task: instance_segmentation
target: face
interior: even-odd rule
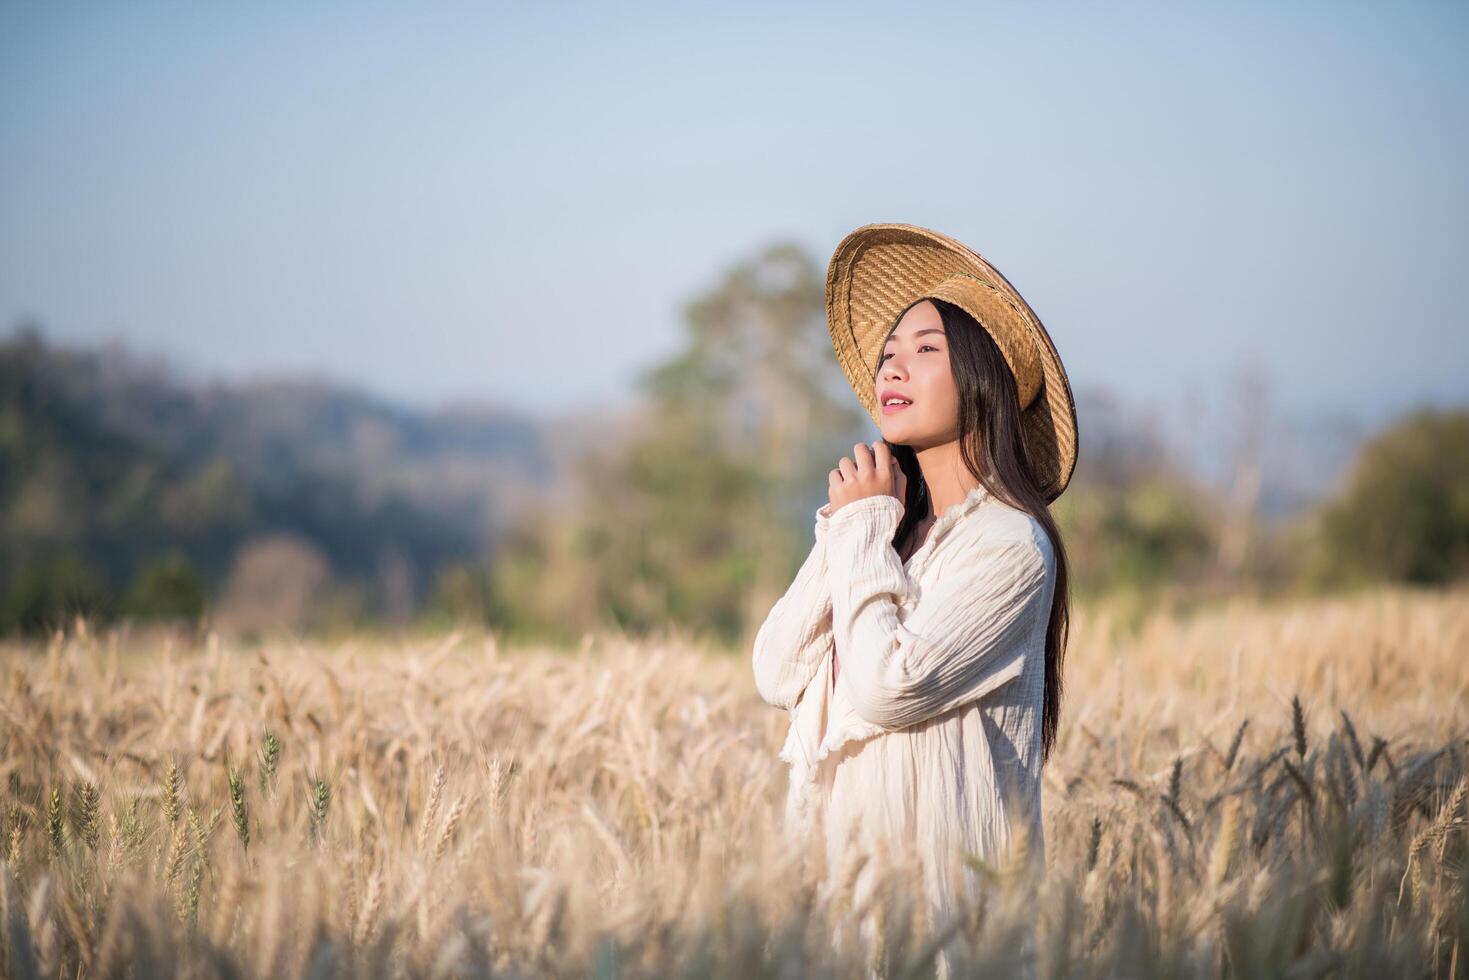
[[[958,394],[951,370],[948,345],[941,316],[934,303],[924,300],[910,307],[886,341],[875,380],[882,437],[889,443],[907,445],[917,450],[954,441],[958,438]],[[908,404],[883,404],[895,396],[907,400]]]

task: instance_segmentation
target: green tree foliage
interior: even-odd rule
[[[832,358],[824,316],[822,271],[799,246],[780,242],[731,268],[711,291],[686,305],[684,349],[638,378],[646,403],[641,422],[620,446],[579,459],[574,474],[579,503],[572,514],[547,514],[540,523],[504,544],[493,578],[502,606],[553,630],[574,631],[606,624],[638,633],[677,624],[729,641],[741,639],[787,584],[812,540],[813,510],[825,501],[826,473],[861,434],[862,416]]]
[[[1319,582],[1335,585],[1377,581],[1395,581],[1414,584],[1442,584],[1464,577],[1469,570],[1469,411],[1428,409],[1412,413],[1377,436],[1361,450],[1343,494],[1323,506],[1319,514],[1318,551],[1312,573]]]
[[[183,553],[175,550],[151,558],[142,563],[123,602],[123,611],[136,617],[147,619],[170,619],[197,622],[202,615],[206,606],[205,583],[191,560]]]
[[[68,552],[42,558],[24,566],[9,581],[0,600],[0,632],[21,631],[32,634],[42,634],[69,625],[75,616],[110,615],[114,604],[101,578],[90,564],[79,554]]]
[[[1131,412],[1108,393],[1089,389],[1078,394],[1081,443],[1077,467],[1067,489],[1051,508],[1067,548],[1073,593],[1078,599],[1119,592],[1128,594],[1145,610],[1162,594],[1187,590],[1209,574],[1217,545],[1216,503],[1207,487],[1199,485],[1158,432],[1156,418]]]
[[[1118,493],[1080,479],[1058,501],[1053,509],[1072,560],[1073,584],[1079,597],[1123,589],[1144,593],[1200,579],[1208,573],[1215,550],[1215,528],[1204,494],[1184,480],[1155,474]]]
[[[11,583],[5,590],[38,588],[41,577],[56,576],[77,581],[79,573],[58,556],[74,553],[102,591],[109,591],[133,565],[125,541],[150,525],[147,501],[156,494],[163,463],[155,453],[109,428],[85,402],[73,395],[70,365],[52,354],[33,329],[0,346],[0,583]]]

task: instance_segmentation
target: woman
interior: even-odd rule
[[[962,889],[973,895],[974,875],[959,860],[965,852],[990,861],[1021,845],[1026,859],[1043,863],[1040,768],[1056,740],[1068,617],[1066,558],[1049,506],[1065,488],[1076,461],[1075,409],[1062,364],[1040,321],[1011,285],[979,255],[951,238],[911,225],[882,224],[860,227],[839,244],[828,271],[826,306],[833,342],[844,372],[884,439],[855,447],[829,474],[828,502],[816,512],[814,548],[757,633],[752,657],[756,686],[764,701],[790,711],[791,727],[780,757],[792,766],[785,827],[794,839],[819,830],[826,841],[828,890],[852,857],[894,845],[918,852],[932,929],[946,926]],[[855,904],[876,884],[871,864],[857,878]]]

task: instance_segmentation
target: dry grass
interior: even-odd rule
[[[397,649],[269,644],[261,650],[140,648],[78,632],[0,654],[0,768],[5,776],[0,843],[0,959],[6,976],[198,976],[843,975],[875,953],[881,972],[922,974],[937,947],[896,874],[879,907],[859,910],[820,901],[806,867],[778,850],[785,772],[776,758],[786,716],[757,700],[747,661],[672,644],[593,639],[576,655],[506,650],[460,637]],[[1469,594],[1382,592],[1305,607],[1235,607],[1187,621],[1151,620],[1136,636],[1114,637],[1105,610],[1079,610],[1073,631],[1062,741],[1047,771],[1047,876],[1039,881],[976,861],[965,867],[992,882],[983,903],[949,926],[958,960],[1006,976],[1032,964],[1044,976],[1449,976],[1466,974],[1466,723],[1469,719]],[[872,912],[883,931],[875,952],[851,941],[855,912]]]

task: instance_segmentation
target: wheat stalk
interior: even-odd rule
[[[442,793],[447,777],[447,771],[445,765],[440,763],[435,771],[427,802],[421,820],[418,833],[418,843],[421,850],[427,847],[429,836],[434,825],[440,803]]]
[[[1211,853],[1208,874],[1209,879],[1216,887],[1223,884],[1227,878],[1231,866],[1238,852],[1242,833],[1242,816],[1243,803],[1239,796],[1235,796],[1228,799],[1221,814],[1219,827],[1214,847]]]

